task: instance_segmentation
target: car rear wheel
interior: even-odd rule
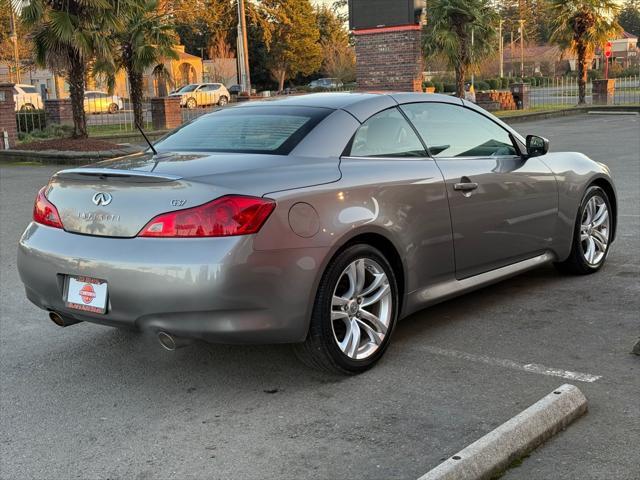
[[[27,103],[23,105],[20,110],[24,112],[30,112],[35,110],[35,106],[34,105],[30,103]]]
[[[194,109],[197,107],[197,103],[195,99],[191,97],[191,98],[188,99],[186,103],[186,107],[189,109]]]
[[[118,105],[115,103],[111,103],[108,108],[108,112],[111,114],[115,114],[119,109]]]
[[[556,263],[556,267],[562,272],[574,274],[589,274],[598,271],[605,263],[609,250],[612,234],[612,211],[610,201],[606,192],[598,186],[592,186],[587,191],[584,196],[579,209],[574,230],[571,253],[565,261]]]
[[[346,249],[331,261],[321,280],[314,304],[309,332],[304,343],[295,346],[296,353],[303,362],[312,367],[336,373],[357,374],[370,368],[381,358],[389,342],[398,314],[398,293],[396,279],[392,268],[382,253],[369,245],[357,244]]]
[[[226,96],[222,96],[219,98],[218,105],[221,106],[225,106],[228,102],[228,98]]]

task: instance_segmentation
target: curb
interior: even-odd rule
[[[44,164],[58,164],[83,165],[103,160],[129,155],[140,152],[140,148],[122,145],[120,148],[106,151],[83,152],[73,151],[58,151],[54,150],[34,151],[13,149],[7,150],[0,150],[0,164],[7,162],[13,163],[18,162],[38,162]]]
[[[422,476],[417,480],[478,480],[489,479],[507,469],[511,463],[531,451],[558,432],[564,429],[573,421],[587,412],[587,399],[577,387],[569,384],[564,384],[514,417],[465,448]]]
[[[631,105],[627,106],[623,105],[595,106],[591,104],[586,106],[574,107],[564,109],[516,114],[513,115],[497,116],[499,119],[508,124],[554,118],[584,114],[588,114],[592,112],[597,113],[610,114],[628,112],[640,112],[640,107],[636,105]]]

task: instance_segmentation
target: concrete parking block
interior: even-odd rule
[[[507,468],[512,462],[531,451],[558,432],[564,429],[573,421],[587,412],[587,399],[577,387],[569,384],[564,384],[508,421],[446,460],[435,468],[423,475],[419,480],[477,480],[488,479]]]

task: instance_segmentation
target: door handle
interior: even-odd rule
[[[472,182],[466,182],[462,183],[458,183],[454,184],[454,190],[459,191],[470,191],[474,190],[478,188],[478,183]]]

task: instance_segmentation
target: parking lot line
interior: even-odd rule
[[[543,375],[558,377],[571,380],[591,383],[596,381],[603,376],[549,367],[540,364],[530,363],[526,364],[507,359],[494,358],[489,356],[472,354],[455,350],[445,349],[433,346],[421,346],[419,349],[433,354],[457,358],[480,363],[533,373]]]

